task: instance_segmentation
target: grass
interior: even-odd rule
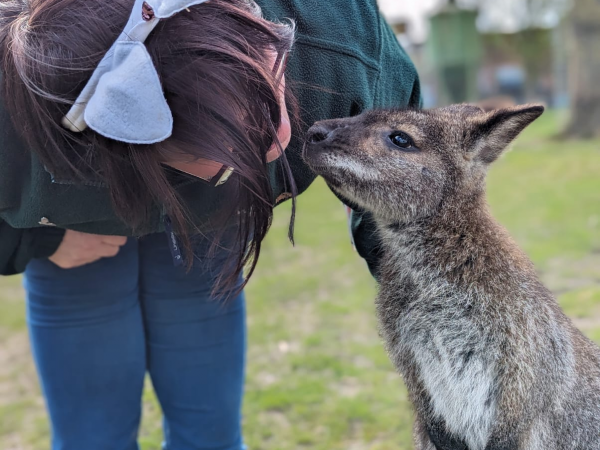
[[[411,413],[405,389],[389,363],[378,338],[373,306],[376,286],[363,263],[351,249],[342,207],[319,180],[298,202],[298,216],[295,249],[286,240],[289,206],[279,208],[257,272],[248,289],[249,329],[248,376],[244,412],[245,437],[251,450],[323,449],[411,450]],[[560,114],[548,113],[519,139],[514,149],[494,166],[489,176],[489,198],[495,215],[512,233],[535,262],[544,280],[557,294],[565,310],[588,336],[600,343],[600,150],[600,142],[561,142],[553,137],[561,121]],[[48,449],[48,426],[27,344],[22,291],[19,278],[0,279],[0,448],[10,450]],[[144,420],[140,440],[143,450],[160,449],[160,409],[149,385],[144,396]]]

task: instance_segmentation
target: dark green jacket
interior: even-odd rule
[[[417,106],[420,98],[418,79],[413,65],[378,12],[375,0],[259,0],[266,18],[273,20],[294,19],[298,28],[297,42],[288,66],[288,77],[293,82],[301,108],[301,118],[306,127],[318,120],[355,115],[368,108]],[[75,184],[53,178],[32,154],[16,134],[0,100],[0,274],[21,273],[30,259],[51,256],[60,243],[65,229],[100,234],[133,235],[132,231],[117,218],[112,210],[107,189],[99,183]],[[211,213],[227,194],[227,184],[214,189],[201,182],[175,178],[173,181],[200,224],[206,225]],[[307,130],[299,130],[287,151],[299,191],[304,191],[316,177],[301,160],[301,133]],[[357,246],[364,257],[371,248],[371,230],[356,216]],[[286,192],[276,164],[270,168],[275,200]],[[157,210],[148,228],[149,232],[162,231],[162,218]]]

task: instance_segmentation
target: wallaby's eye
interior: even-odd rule
[[[398,131],[391,134],[389,138],[393,145],[404,151],[416,151],[418,150],[415,146],[413,139],[407,134],[401,131]]]

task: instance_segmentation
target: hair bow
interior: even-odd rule
[[[151,144],[163,141],[172,135],[173,117],[164,95],[158,74],[144,43],[147,38],[161,19],[169,18],[179,12],[192,6],[204,3],[209,0],[136,0],[132,12],[125,29],[100,62],[74,104],[62,121],[63,126],[74,132],[80,132],[89,127],[103,136],[120,141],[135,144]]]

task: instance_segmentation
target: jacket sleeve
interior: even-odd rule
[[[0,219],[0,275],[12,275],[24,272],[26,266],[29,261],[36,258],[46,258],[50,256],[55,252],[62,241],[65,231],[64,229],[47,227],[42,228],[20,229],[13,228]]]
[[[382,45],[381,76],[374,95],[374,104],[376,108],[418,108],[422,107],[421,93],[419,79],[414,67],[408,56],[401,47],[389,26],[382,20]],[[352,209],[350,224],[354,244],[358,253],[366,262],[372,275],[377,279],[380,259],[382,254],[380,241],[372,215],[348,204]]]

